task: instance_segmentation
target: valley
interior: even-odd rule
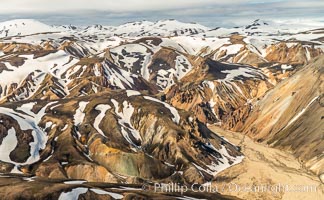
[[[293,199],[322,199],[324,194],[324,188],[318,176],[316,176],[306,169],[298,162],[294,156],[289,153],[268,146],[260,143],[256,143],[247,136],[245,136],[240,133],[225,131],[216,126],[210,126],[209,128],[216,133],[226,138],[233,144],[238,145],[242,148],[242,152],[245,156],[243,162],[239,164],[227,169],[220,173],[213,184],[220,185],[228,185],[223,194],[237,196],[243,199],[284,199],[288,200]],[[251,191],[248,187],[244,187],[247,183],[250,188],[253,185],[257,186],[268,185],[275,186],[280,184],[285,186],[288,185],[290,189],[264,190],[264,192],[260,189],[255,192]],[[240,190],[236,185],[241,186]]]

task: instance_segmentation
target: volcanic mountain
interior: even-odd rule
[[[153,198],[168,199],[173,198],[236,199],[236,197],[210,193],[157,193],[152,191],[153,184],[174,182],[188,186],[194,184],[200,186],[216,181],[220,173],[233,166],[239,167],[244,158],[241,147],[233,144],[209,129],[209,125],[218,125],[221,129],[238,131],[260,143],[292,153],[301,164],[315,175],[323,177],[323,96],[323,24],[302,27],[259,20],[241,27],[211,29],[195,23],[184,23],[174,20],[163,20],[155,22],[144,21],[127,23],[119,26],[94,25],[85,27],[72,25],[52,26],[33,20],[20,19],[0,23],[0,196],[6,199],[148,199]]]

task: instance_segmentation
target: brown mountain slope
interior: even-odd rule
[[[8,146],[9,151],[1,155],[3,159],[0,163],[0,172],[21,172],[47,178],[65,178],[84,179],[88,181],[119,183],[119,182],[140,183],[146,180],[155,181],[175,181],[183,183],[204,183],[213,179],[217,173],[230,166],[239,163],[243,158],[237,148],[216,135],[187,112],[177,110],[171,106],[154,98],[141,95],[138,91],[126,90],[116,90],[70,99],[59,100],[50,102],[40,100],[34,101],[4,104],[0,109],[0,143],[17,145]]]
[[[313,62],[305,67],[293,76],[282,82],[264,96],[254,107],[252,112],[246,121],[243,128],[244,133],[259,141],[264,141],[272,146],[289,151],[299,158],[300,162],[309,169],[317,174],[324,174],[324,115],[323,117],[324,109],[324,56],[320,56],[313,60]],[[241,129],[236,127],[237,132]]]
[[[250,103],[252,100],[260,97],[273,86],[260,69],[245,65],[230,64],[219,62],[209,59],[201,59],[201,62],[175,85],[171,86],[166,92],[166,99],[174,106],[178,108],[193,111],[201,122],[210,123],[221,122],[230,114],[237,109],[241,108],[249,112],[250,108]],[[239,122],[239,119],[234,121]]]

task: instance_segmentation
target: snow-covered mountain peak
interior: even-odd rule
[[[166,20],[160,20],[154,23],[155,26],[164,26],[168,28],[178,29],[187,28],[191,28],[200,29],[206,31],[210,29],[210,28],[204,26],[196,23],[187,23],[181,22],[173,19],[170,19]]]
[[[5,37],[21,35],[25,35],[38,33],[47,32],[54,32],[60,30],[57,28],[55,28],[51,26],[47,25],[36,20],[30,19],[17,19],[13,20],[7,21],[0,23],[0,37]]]
[[[147,21],[130,22],[116,27],[116,31],[114,33],[118,35],[135,36],[168,36],[187,35],[191,35],[195,34],[202,33],[210,29],[204,26],[198,24],[190,23],[179,22],[179,21],[171,19],[167,19],[169,20],[160,20],[155,22]]]

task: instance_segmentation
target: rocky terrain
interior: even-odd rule
[[[271,146],[286,150],[292,152],[295,156],[299,158],[300,162],[313,172],[317,174],[323,174],[324,170],[323,166],[324,162],[323,151],[324,153],[324,128],[323,117],[324,109],[323,105],[324,83],[324,56],[314,58],[313,62],[306,66],[291,77],[283,81],[272,90],[267,93],[263,99],[257,102],[251,113],[245,122],[243,132],[259,141],[265,141]]]
[[[226,138],[232,143],[241,146],[245,157],[242,163],[227,169],[221,172],[213,183],[215,186],[227,186],[220,192],[223,194],[236,196],[243,199],[253,199],[276,200],[281,199],[285,200],[296,199],[322,199],[324,196],[324,186],[316,175],[307,170],[296,158],[293,154],[286,151],[271,147],[262,143],[256,143],[251,138],[240,133],[229,131],[225,131],[216,126],[212,125],[209,128],[218,134]],[[268,186],[272,186],[276,189],[269,189]]]
[[[229,168],[243,166],[244,155],[239,144],[233,144],[209,129],[208,125],[213,124],[225,129],[238,131],[258,142],[293,154],[304,169],[323,179],[324,168],[323,117],[323,41],[323,25],[301,26],[257,20],[246,26],[231,28],[208,28],[198,24],[166,20],[154,22],[145,21],[128,23],[116,27],[99,25],[80,27],[71,25],[50,26],[34,20],[11,20],[0,24],[0,195],[10,199],[79,199],[146,199],[152,197],[163,199],[174,198],[235,199],[236,197],[218,194],[189,192],[185,194],[153,192],[151,186],[157,182],[165,183],[174,182],[184,185],[198,184],[202,185],[214,181]],[[147,191],[140,189],[144,184],[149,186]]]

